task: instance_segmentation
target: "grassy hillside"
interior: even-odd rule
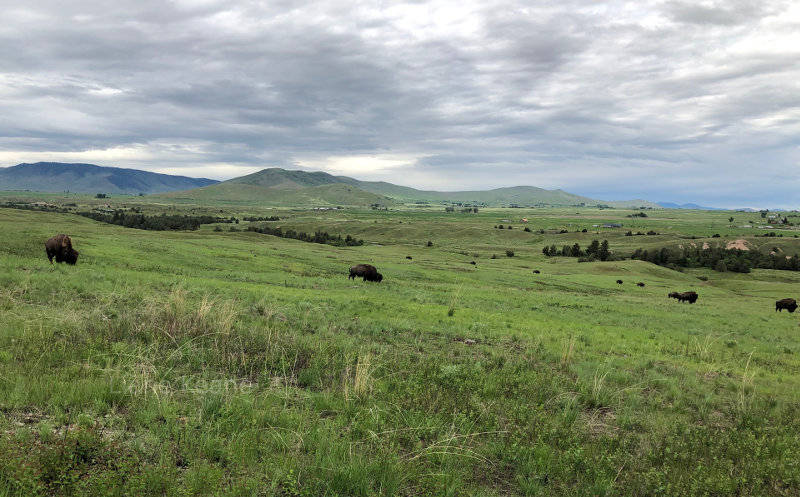
[[[787,251],[800,249],[791,229],[772,239],[752,236],[765,232],[728,222],[729,212],[657,211],[644,218],[626,218],[632,211],[576,209],[485,209],[474,215],[421,209],[400,211],[272,209],[282,220],[270,224],[359,235],[368,243],[361,247],[339,248],[244,232],[215,232],[210,225],[197,232],[150,232],[100,224],[75,215],[0,209],[0,244],[0,470],[0,495],[752,495],[800,495],[800,337],[797,314],[773,311],[776,298],[798,297],[798,272],[762,270],[740,275],[700,269],[678,272],[639,261],[580,263],[571,258],[544,258],[542,246],[608,239],[616,252],[633,251],[638,245],[747,239],[752,244],[782,243]],[[43,241],[60,231],[70,234],[81,255],[77,266],[49,265],[44,254]],[[358,262],[374,263],[385,277],[379,285],[347,279],[347,267]],[[206,207],[227,216],[264,212],[264,207],[220,204]],[[672,291],[696,290],[701,296],[697,304],[682,304],[665,296]],[[160,206],[141,198],[142,208],[189,212],[192,206]],[[624,236],[629,228],[659,235]],[[625,223],[622,229],[601,228],[610,221]]]
[[[366,207],[373,205],[389,206],[397,203],[391,199],[374,194],[343,184],[333,184],[301,188],[291,187],[287,189],[279,188],[269,188],[257,185],[230,183],[228,182],[188,191],[166,193],[155,196],[156,199],[163,199],[167,201],[186,202],[201,205],[211,202],[223,205],[290,206],[304,206],[327,207],[345,206]]]
[[[283,191],[279,201],[272,205],[307,205],[308,196],[305,190],[309,188],[321,188],[325,186],[340,185],[340,191],[350,192],[354,197],[341,202],[347,205],[361,205],[366,193],[373,193],[380,202],[369,202],[387,204],[386,197],[393,199],[388,204],[421,202],[436,203],[448,202],[495,206],[516,204],[521,206],[550,205],[591,205],[604,204],[616,207],[646,207],[659,208],[657,204],[641,200],[610,202],[587,198],[558,190],[548,190],[527,186],[494,189],[486,191],[444,192],[418,190],[385,182],[362,181],[343,176],[334,176],[327,173],[285,170],[278,168],[269,168],[246,176],[235,178],[214,186],[170,196],[199,200],[254,200],[261,201],[266,197],[273,195],[272,191]],[[259,192],[256,186],[271,192]],[[350,189],[341,190],[341,185],[347,185]],[[232,185],[243,185],[241,189]]]

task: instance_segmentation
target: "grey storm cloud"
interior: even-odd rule
[[[125,2],[14,0],[5,6],[0,45],[0,166],[40,160],[77,161],[223,179],[274,166],[326,171],[428,189],[479,189],[526,184],[612,200],[634,197],[735,207],[756,205],[800,208],[800,163],[800,7],[792,1],[604,1],[526,2],[513,0],[405,2],[190,0]]]

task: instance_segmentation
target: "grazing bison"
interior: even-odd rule
[[[776,301],[776,311],[781,311],[785,309],[792,313],[796,310],[798,306],[794,298],[787,298]]]
[[[697,301],[698,297],[697,293],[693,291],[689,291],[680,293],[676,292],[670,292],[668,295],[669,298],[676,298],[680,302],[688,301],[691,305],[692,304]]]
[[[45,244],[47,256],[51,264],[54,257],[58,263],[65,262],[68,264],[74,265],[76,262],[79,255],[79,252],[73,249],[71,240],[69,236],[65,234],[59,234],[47,240]]]
[[[533,273],[536,274],[540,274],[540,270],[533,270]]]
[[[471,266],[472,265],[476,265],[476,262],[473,260],[474,261],[470,261]]]
[[[623,284],[623,280],[619,279],[615,281],[617,282],[615,283],[619,284]]]
[[[639,287],[644,287],[645,285],[646,284],[642,282],[638,282],[635,284]]]
[[[408,260],[412,260],[412,258],[413,257],[409,256],[404,257]]]
[[[367,264],[358,264],[358,265],[351,267],[349,273],[349,279],[355,279],[355,277],[362,277],[364,281],[369,281],[378,282],[382,281],[382,276],[377,270],[374,266]]]

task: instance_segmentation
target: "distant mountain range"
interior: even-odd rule
[[[168,198],[197,202],[218,201],[233,203],[282,206],[373,206],[386,207],[399,204],[418,203],[450,203],[477,206],[605,206],[623,208],[662,207],[646,200],[608,201],[589,198],[559,190],[549,190],[528,186],[509,187],[483,191],[444,192],[419,190],[384,182],[361,181],[353,178],[325,173],[270,168],[248,175],[220,182],[214,180],[161,174],[138,170],[83,164],[40,162],[33,164],[22,164],[0,169],[0,190],[27,190],[47,192],[101,193],[112,194],[156,194]]]
[[[727,210],[720,208],[703,206],[693,203],[689,203],[679,204],[671,202],[657,202],[661,207],[673,209],[685,209],[708,210]]]
[[[45,162],[29,164],[25,163],[10,167],[0,169],[0,190],[28,190],[44,192],[62,192],[66,191],[80,193],[133,194],[143,193],[149,194],[196,188],[218,183],[216,180],[161,174],[139,170],[100,166],[89,164],[80,164]]]

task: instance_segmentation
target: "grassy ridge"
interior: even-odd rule
[[[352,234],[369,242],[362,247],[334,248],[239,231],[147,232],[100,224],[76,216],[0,209],[0,495],[93,494],[232,495],[698,495],[698,494],[800,494],[798,403],[800,336],[797,315],[774,312],[774,300],[797,295],[798,273],[756,270],[747,275],[691,270],[683,274],[636,260],[578,264],[574,259],[543,257],[542,245],[609,238],[613,250],[631,251],[642,244],[735,240],[744,233],[726,221],[730,213],[654,212],[645,220],[627,221],[622,232],[592,226],[624,217],[624,213],[573,209],[524,212],[530,226],[547,232],[493,228],[517,210],[480,211],[476,216],[440,212],[280,211],[280,226]],[[82,257],[75,267],[51,266],[44,257],[43,240],[59,232],[70,233]],[[347,268],[357,262],[373,262],[386,277],[379,285],[347,280]],[[665,293],[693,289],[701,295],[697,305],[679,304]],[[628,221],[663,234],[625,238]],[[748,239],[754,243],[783,243],[787,249],[798,248],[790,232],[782,239]]]

